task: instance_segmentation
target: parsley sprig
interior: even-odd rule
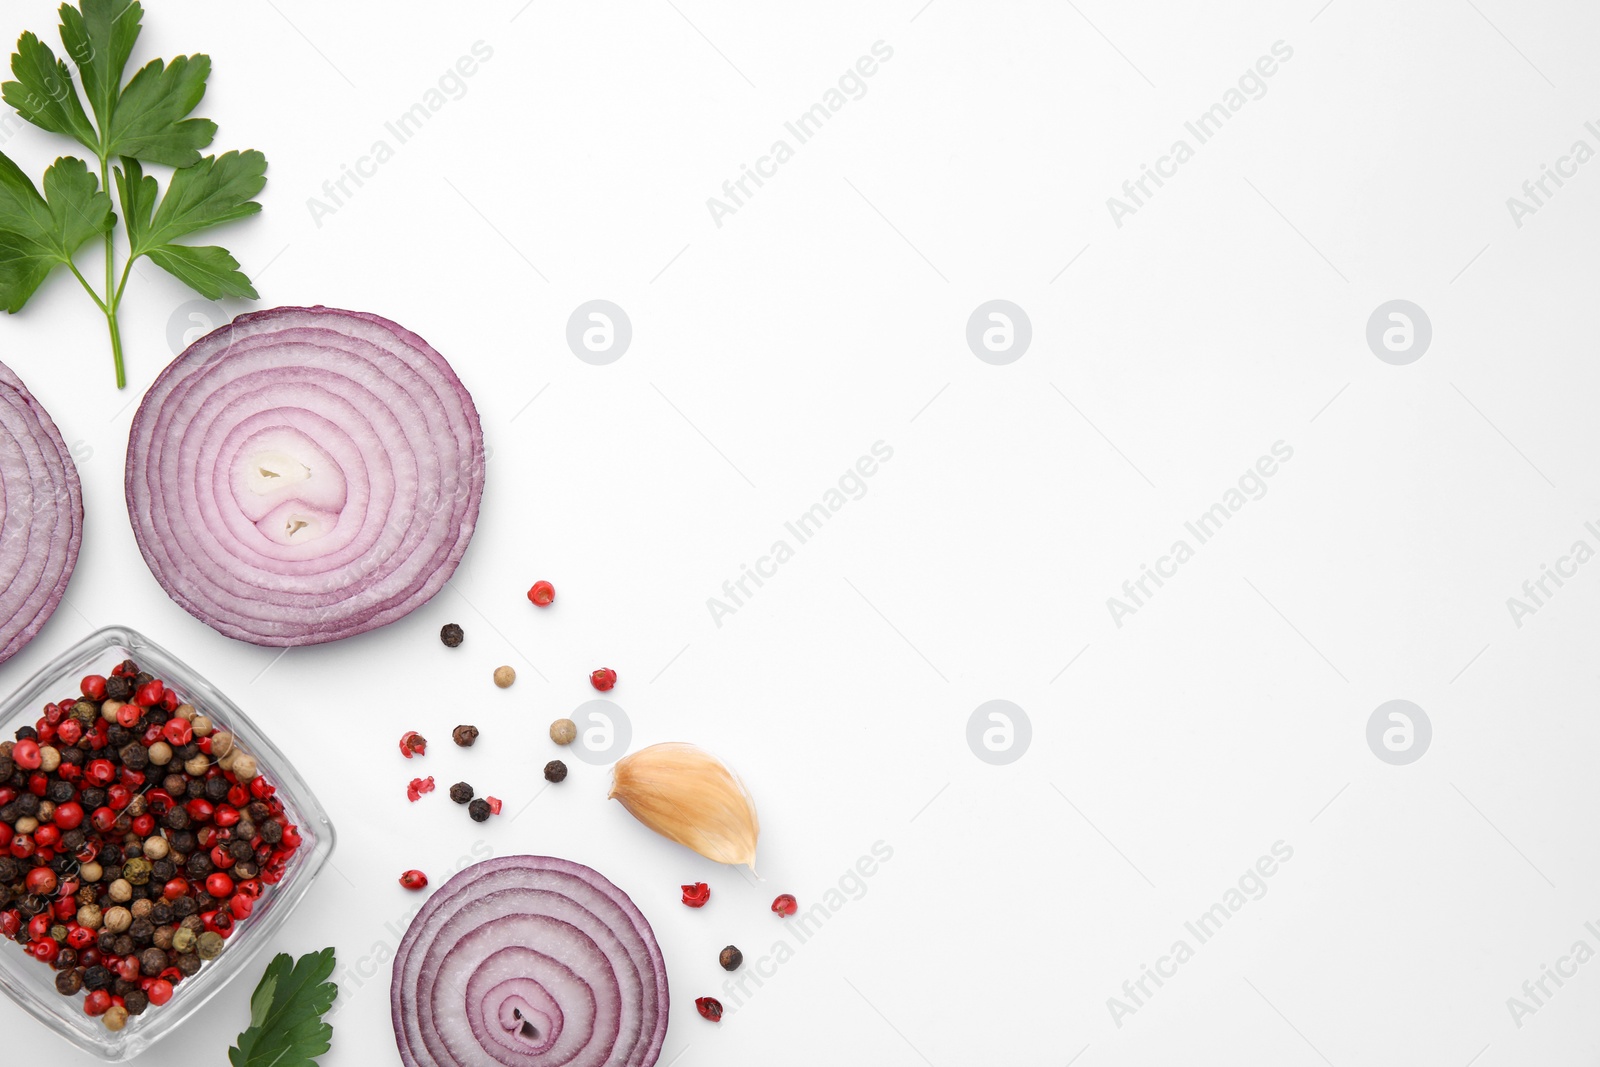
[[[65,155],[46,170],[41,189],[10,159],[0,152],[0,306],[16,314],[56,267],[66,265],[107,319],[118,388],[127,385],[117,313],[135,261],[145,257],[207,298],[257,298],[257,292],[232,255],[223,248],[176,243],[177,238],[259,212],[255,198],[265,185],[266,158],[256,150],[201,157],[218,130],[214,121],[191,116],[205,94],[211,59],[203,54],[151,61],[124,83],[123,76],[141,28],[143,9],[138,0],[80,0],[79,6],[61,5],[60,38],[81,82],[82,98],[66,62],[32,32],[22,34],[10,63],[15,79],[0,85],[0,98],[34,126],[76,140],[98,160],[98,178],[85,160]],[[104,241],[105,285],[98,293],[73,260],[79,249],[98,235]],[[115,233],[117,218],[110,196],[112,172],[128,241],[127,259],[117,271]],[[144,174],[143,162],[175,168],[164,196],[156,177]]]
[[[328,1012],[338,993],[337,986],[328,980],[335,967],[335,950],[331,947],[293,960],[286,954],[279,954],[271,961],[251,999],[251,1026],[240,1035],[227,1054],[232,1067],[316,1067],[316,1058],[330,1051],[333,1028],[321,1018]]]

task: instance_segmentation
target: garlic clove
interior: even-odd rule
[[[625,757],[615,765],[610,798],[618,800],[639,821],[656,832],[716,862],[754,867],[760,823],[752,797],[736,774],[713,755],[694,745],[682,742],[657,744]]]

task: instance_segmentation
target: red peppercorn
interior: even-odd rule
[[[103,806],[94,810],[89,817],[92,828],[101,833],[111,832],[116,820],[116,814],[111,808]]]
[[[162,708],[169,713],[175,711],[181,702],[177,694],[173,691],[169,689],[164,694],[161,703]]]
[[[134,818],[131,823],[132,832],[142,838],[147,838],[154,833],[156,825],[154,817],[147,813]]]
[[[14,831],[10,825],[0,821],[0,849],[8,849],[14,836]]]
[[[254,899],[241,894],[236,894],[229,902],[229,910],[235,921],[241,921],[248,918],[252,913],[254,905]]]
[[[704,907],[709,901],[711,894],[709,887],[706,883],[701,882],[682,886],[682,902],[685,906],[696,909]]]
[[[206,878],[205,885],[206,890],[211,896],[222,899],[231,895],[234,890],[234,884],[232,878],[223,873],[217,872],[211,874]]]
[[[51,923],[49,916],[41,914],[30,919],[28,923],[28,929],[30,940],[37,941],[47,938]]]
[[[425,888],[428,884],[427,876],[420,870],[412,869],[403,872],[399,879],[399,884],[409,890],[419,890]]]
[[[148,809],[158,817],[164,817],[173,807],[173,797],[164,789],[157,788],[149,790],[145,795]]]
[[[101,758],[90,761],[85,768],[85,775],[94,785],[103,786],[109,785],[116,778],[116,769],[109,760]]]
[[[236,784],[230,788],[227,797],[228,803],[236,808],[246,807],[250,800],[250,793],[244,786]]]
[[[30,739],[26,739],[15,742],[11,756],[16,766],[24,770],[37,770],[41,763],[40,749],[38,743]]]
[[[717,999],[709,997],[696,998],[695,1004],[698,1012],[703,1018],[717,1023],[722,1018],[724,1009],[721,1003]]]
[[[436,788],[434,779],[431,775],[425,778],[415,778],[408,784],[407,791],[408,800],[414,803],[424,794],[433,792]]]
[[[794,915],[798,910],[798,904],[796,898],[790,894],[781,894],[772,902],[771,909],[779,917],[788,917]]]
[[[77,951],[81,951],[96,942],[95,932],[87,928],[79,926],[73,926],[69,931],[67,939],[67,945]]]
[[[186,802],[184,806],[191,819],[197,822],[210,822],[215,812],[215,806],[208,800],[202,797],[196,797]]]
[[[74,918],[77,910],[77,903],[69,894],[58,899],[51,908],[56,919],[64,922]]]
[[[174,901],[186,895],[189,889],[188,882],[183,878],[177,877],[168,881],[163,887],[162,895],[165,900]]]
[[[160,1007],[170,1001],[174,992],[171,982],[157,977],[145,990],[146,995],[151,1005]]]
[[[136,981],[140,975],[140,962],[136,955],[130,955],[120,960],[116,968],[119,976],[126,981]]]
[[[45,774],[36,772],[29,777],[27,785],[29,793],[42,798],[47,792],[49,784],[49,778]]]
[[[225,806],[216,808],[214,819],[216,825],[226,828],[237,824],[241,818],[236,808]]]
[[[107,680],[104,676],[92,674],[84,677],[81,681],[80,688],[82,695],[92,701],[99,701],[105,698]]]
[[[144,710],[141,706],[129,703],[117,709],[116,718],[119,725],[130,730],[138,724],[143,714]]]
[[[119,811],[127,807],[132,800],[133,794],[129,788],[119,783],[110,787],[107,791],[107,805],[114,811]]]
[[[53,870],[43,867],[35,867],[26,874],[24,882],[26,889],[30,893],[42,896],[54,893],[58,884],[57,874]]]
[[[209,854],[214,866],[223,869],[231,868],[236,861],[225,845],[217,844],[211,849]],[[211,894],[215,896],[220,894]]]
[[[37,846],[44,848],[54,848],[60,841],[60,830],[51,822],[37,827],[33,834]]]
[[[527,596],[530,601],[537,606],[544,607],[550,605],[553,601],[555,592],[552,584],[547,581],[541,580],[535,582],[529,590]]]
[[[102,1016],[112,1007],[112,999],[110,993],[103,989],[90,992],[86,997],[84,1003],[84,1011],[91,1016]]]
[[[424,755],[426,751],[426,740],[414,730],[407,730],[400,739],[399,747],[404,758],[411,759],[415,755]]]
[[[181,718],[175,718],[168,721],[163,728],[163,736],[172,746],[179,747],[189,744],[193,737],[192,727],[189,721]]]
[[[33,855],[35,850],[34,842],[31,836],[26,834],[15,835],[10,844],[10,852],[13,857],[19,859],[25,859]]]
[[[81,825],[84,815],[81,805],[75,801],[68,801],[57,806],[53,815],[53,822],[56,827],[65,830],[75,829]]]
[[[281,839],[281,847],[287,851],[292,851],[298,848],[302,844],[302,839],[296,827],[292,826],[286,826]]]
[[[137,688],[133,702],[147,707],[161,703],[164,696],[164,685],[158,680],[153,680]]]
[[[256,879],[249,879],[237,883],[235,893],[243,895],[253,900],[259,898],[263,892],[261,882]]]
[[[591,672],[590,681],[593,688],[599,691],[608,691],[613,688],[617,680],[617,672],[609,668],[602,668]]]
[[[498,798],[491,796],[486,796],[485,800],[489,808],[491,815],[499,815],[503,807],[503,802]]]
[[[67,720],[60,725],[57,732],[57,736],[60,743],[68,747],[75,746],[82,737],[82,726],[75,720]]]
[[[59,953],[60,945],[52,939],[47,937],[42,940],[36,941],[28,946],[27,951],[37,959],[46,963],[54,963]]]
[[[9,939],[15,937],[21,928],[21,921],[19,913],[13,909],[0,913],[0,934]]]

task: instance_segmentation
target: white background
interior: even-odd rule
[[[1591,6],[1480,0],[1169,4],[651,0],[596,4],[159,3],[135,59],[207,50],[216,67],[202,112],[221,122],[216,149],[260,147],[271,161],[264,213],[219,235],[256,279],[265,305],[326,303],[393,316],[447,354],[476,398],[493,453],[479,532],[449,590],[407,620],[362,638],[282,655],[223,639],[169,602],[141,563],[123,512],[122,468],[131,408],[191,323],[182,287],[146,263],[126,298],[130,388],[114,391],[102,323],[69,277],[56,277],[0,334],[1,353],[80,448],[88,531],[67,606],[0,678],[7,690],[95,624],[132,623],[214,678],[268,729],[314,785],[343,834],[333,864],[277,945],[296,954],[330,944],[376,978],[346,977],[330,1066],[393,1062],[384,957],[414,900],[394,883],[407,866],[442,874],[477,849],[557,854],[595,865],[635,896],[661,935],[675,999],[663,1064],[1522,1064],[1591,1065],[1599,1053],[1600,963],[1589,963],[1518,1027],[1506,1003],[1600,920],[1595,642],[1600,565],[1585,567],[1519,629],[1505,603],[1596,520],[1593,318],[1600,164],[1590,164],[1518,229],[1505,202],[1600,119]],[[759,886],[654,837],[606,799],[606,770],[577,763],[567,782],[540,795],[546,724],[590,697],[588,670],[614,666],[636,744],[682,739],[705,743],[743,771],[764,816]],[[753,961],[789,930],[765,910],[776,891],[814,902],[880,840],[894,858],[720,1027],[695,1016],[693,997],[722,991],[716,950],[735,941]],[[1281,439],[1294,457],[1140,612],[1115,626],[1105,602]],[[1105,203],[1281,39],[1294,57],[1140,212],[1114,225]],[[705,605],[880,439],[895,454],[810,544],[718,628]],[[705,205],[881,39],[894,58],[720,229]],[[481,39],[494,56],[361,190],[319,224],[306,205]],[[1294,858],[1120,1027],[1107,1005],[1279,840]],[[590,298],[614,300],[632,317],[633,346],[609,367],[580,363],[563,340],[568,315]],[[214,1064],[247,1017],[246,978],[147,1059]],[[1432,347],[1409,367],[1380,362],[1364,341],[1368,315],[1396,297],[1417,302],[1433,322]],[[1033,345],[1008,367],[981,363],[965,344],[967,316],[992,297],[1027,309]],[[1435,732],[1424,758],[1396,768],[1367,748],[1367,717],[1393,697],[1423,706]],[[967,717],[995,697],[1026,709],[1034,739],[1017,763],[990,767],[967,748]],[[415,773],[469,781],[526,813],[478,827],[440,794],[408,806],[403,785]],[[0,1018],[14,1056],[76,1056],[5,1001]],[[0,14],[0,41],[30,27],[55,40],[53,5],[29,0]],[[33,174],[65,145],[30,127],[3,143]],[[422,764],[401,761],[395,739],[409,727],[434,739]],[[680,907],[676,886],[702,879],[716,894],[702,913]],[[538,612],[523,597],[536,577],[557,585],[556,607]],[[447,743],[463,720],[484,730],[471,753]],[[453,652],[435,636],[451,620],[469,635]],[[508,692],[489,684],[500,662],[520,671]]]

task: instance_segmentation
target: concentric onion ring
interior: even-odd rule
[[[9,659],[33,638],[58,607],[77,560],[82,541],[83,517],[80,481],[70,453],[53,421],[12,371],[0,363],[0,584],[0,663]]]
[[[481,427],[472,399],[445,359],[420,337],[379,316],[320,307],[276,309],[244,315],[197,341],[163,371],[145,396],[131,428],[126,471],[126,497],[137,544],[159,583],[180,606],[227,636],[274,647],[314,644],[359,634],[402,618],[437,594],[459,563],[476,525],[486,466]]]
[[[624,892],[586,865],[548,857],[516,856],[488,860],[463,870],[441,887],[416,916],[399,946],[392,969],[391,1010],[398,1049],[405,1067],[558,1067],[652,1067],[659,1058],[667,1030],[669,1000],[664,960],[648,921]]]

